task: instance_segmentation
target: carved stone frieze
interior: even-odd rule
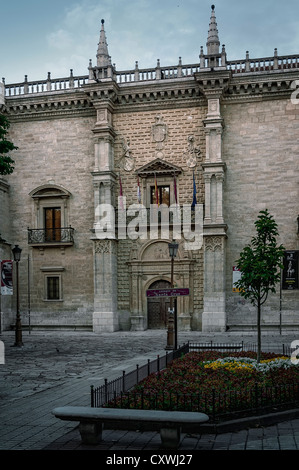
[[[116,254],[117,250],[115,242],[111,240],[107,239],[103,240],[95,240],[95,243],[94,247],[95,253],[100,254],[106,253],[107,254],[111,253],[112,254]]]
[[[223,250],[223,237],[215,236],[211,236],[213,237],[206,237],[205,240],[205,250],[214,252]]]
[[[156,157],[160,158],[163,157],[163,142],[166,140],[168,131],[167,126],[164,122],[163,118],[161,115],[157,115],[155,124],[152,127],[152,136],[153,140],[156,144]]]

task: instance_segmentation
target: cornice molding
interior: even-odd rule
[[[5,111],[9,116],[11,120],[27,120],[56,119],[65,117],[88,116],[95,116],[96,109],[108,107],[112,113],[138,112],[162,109],[207,106],[207,99],[218,96],[225,103],[249,102],[261,100],[286,99],[292,92],[291,83],[299,78],[299,69],[291,71],[265,72],[234,74],[227,70],[199,72],[195,73],[193,77],[178,79],[138,82],[132,82],[125,84],[118,84],[114,81],[101,82],[87,84],[72,92],[70,90],[53,92],[48,92],[7,97],[5,101]]]

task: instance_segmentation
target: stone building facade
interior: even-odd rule
[[[153,69],[139,69],[137,61],[133,70],[118,72],[109,56],[103,20],[95,65],[90,61],[86,76],[52,79],[49,73],[47,80],[0,85],[0,109],[10,120],[10,138],[19,149],[13,153],[15,173],[0,180],[0,259],[11,257],[10,248],[16,243],[23,249],[20,267],[20,294],[22,323],[37,328],[87,328],[96,331],[138,330],[167,327],[169,298],[148,298],[147,290],[171,287],[171,265],[167,244],[175,237],[179,245],[174,264],[173,287],[189,289],[189,295],[176,298],[178,330],[219,331],[256,328],[255,309],[233,289],[233,268],[241,251],[254,234],[254,223],[260,210],[267,208],[277,222],[280,235],[279,240],[294,257],[296,282],[272,295],[262,311],[262,326],[266,329],[284,328],[295,329],[299,326],[299,302],[297,253],[299,249],[298,222],[299,171],[298,164],[299,107],[296,89],[299,76],[299,56],[280,57],[275,49],[273,58],[251,59],[248,52],[244,60],[228,61],[225,48],[220,43],[214,7],[212,7],[206,50],[201,47],[198,64],[183,65],[180,57],[176,66],[163,67],[159,60]],[[2,328],[10,328],[14,321],[15,297],[2,296]],[[166,233],[159,218],[163,207],[174,207]],[[192,222],[187,224],[198,243],[192,243],[182,222],[184,207]],[[157,207],[157,193],[159,198],[157,231],[151,232],[152,208]],[[180,218],[175,220],[175,211],[180,209]],[[197,204],[191,209],[195,194]]]

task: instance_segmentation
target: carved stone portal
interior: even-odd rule
[[[131,328],[133,331],[140,330],[144,330],[152,326],[152,319],[149,319],[149,308],[154,308],[156,317],[164,318],[162,310],[164,311],[166,307],[159,299],[154,306],[149,306],[146,291],[152,287],[155,283],[169,285],[171,281],[171,260],[169,256],[168,241],[155,240],[151,240],[141,244],[135,245],[131,253],[129,265],[130,279],[130,298]],[[193,285],[193,264],[191,251],[186,258],[183,242],[179,247],[178,254],[174,263],[174,287],[188,287]],[[191,322],[193,307],[193,300],[192,295],[177,298],[178,330],[189,331],[191,328]],[[162,321],[159,323],[161,328],[165,326]]]

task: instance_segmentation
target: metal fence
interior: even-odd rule
[[[189,344],[188,342],[174,351],[167,351],[165,355],[161,357],[158,354],[157,358],[152,361],[148,360],[147,364],[142,366],[136,365],[136,368],[127,374],[124,370],[121,376],[109,382],[105,378],[104,385],[96,388],[91,385],[91,407],[100,407],[107,403],[111,398],[119,395],[129,390],[152,373],[156,373],[165,368],[175,359],[189,352]]]
[[[256,352],[256,344],[232,343],[199,343],[189,342],[175,351],[168,352],[163,356],[151,361],[141,367],[137,365],[135,369],[129,373],[123,372],[122,376],[109,382],[105,379],[104,384],[96,388],[91,385],[91,407],[100,407],[105,406],[125,408],[158,409],[164,409],[178,411],[196,411],[203,412],[209,415],[211,422],[226,419],[230,416],[236,417],[240,415],[267,412],[275,407],[275,410],[299,405],[299,383],[285,384],[273,387],[262,387],[256,383],[254,387],[238,390],[223,390],[219,393],[214,389],[204,393],[188,394],[170,392],[166,390],[159,392],[134,392],[133,387],[151,374],[160,372],[167,367],[173,360],[193,351],[217,351],[229,353],[231,352],[250,351]],[[283,353],[286,353],[286,349],[283,345]]]
[[[256,346],[254,344],[250,345],[246,344],[245,346],[244,342],[238,343],[216,343],[212,341],[204,343],[202,343],[188,342],[189,348],[188,352],[195,351],[208,351],[206,350],[215,351],[225,352],[248,351],[254,351],[256,350]]]
[[[256,383],[254,387],[237,390],[223,390],[219,393],[214,389],[204,393],[188,394],[169,392],[165,390],[161,392],[122,392],[117,396],[107,395],[108,402],[106,406],[116,408],[148,409],[163,410],[197,412],[201,412],[206,413],[209,417],[211,422],[215,422],[234,417],[246,416],[254,414],[262,414],[275,409],[276,411],[293,407],[298,407],[299,399],[299,383],[284,384],[271,387],[262,387]]]
[[[248,349],[248,345],[245,346],[244,343],[213,343],[212,341],[208,343],[202,343],[188,342],[174,351],[166,351],[165,356],[157,356],[157,358],[151,361],[149,359],[146,365],[141,366],[137,365],[135,369],[128,373],[127,374],[124,370],[121,376],[109,382],[105,378],[103,386],[97,387],[91,386],[91,407],[100,407],[107,403],[112,398],[128,391],[133,387],[152,373],[156,373],[165,368],[175,359],[189,352],[204,350],[213,350],[229,352],[248,350],[254,350],[254,345]]]

